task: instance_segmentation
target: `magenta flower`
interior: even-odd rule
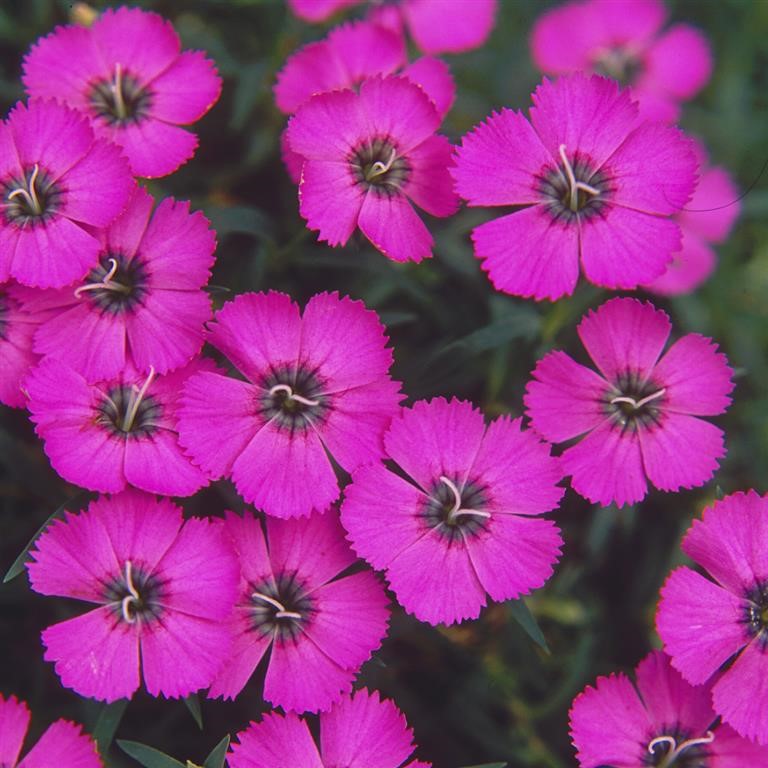
[[[681,227],[683,238],[681,251],[673,255],[673,260],[664,274],[645,287],[649,291],[662,295],[673,296],[692,292],[708,279],[715,269],[717,257],[711,245],[723,242],[729,234],[740,211],[739,192],[727,170],[721,167],[707,167],[706,152],[699,146],[700,166],[700,179],[690,203],[676,218]]]
[[[85,696],[109,702],[132,696],[139,686],[141,676],[150,695],[177,698],[208,686],[226,658],[232,642],[228,621],[237,594],[238,572],[237,559],[223,535],[221,521],[182,518],[182,510],[170,502],[131,489],[117,496],[101,498],[91,503],[86,511],[53,522],[39,538],[27,567],[32,588],[41,594],[80,599],[99,606],[82,615],[56,624],[42,632],[46,661],[53,661],[63,685]]]
[[[521,419],[498,418],[486,428],[482,414],[467,402],[438,398],[428,402],[420,400],[394,420],[384,439],[388,457],[398,464],[408,480],[379,464],[368,464],[355,471],[342,508],[342,521],[355,551],[376,569],[382,569],[401,606],[424,622],[450,624],[477,617],[486,603],[486,593],[495,601],[511,600],[542,586],[551,575],[563,541],[554,523],[534,517],[557,507],[564,490],[555,485],[562,477],[558,460],[550,456],[550,449],[530,432],[521,431]]]
[[[29,398],[28,407],[38,435],[44,442],[44,448],[53,468],[67,481],[95,491],[113,493],[121,491],[129,485],[154,493],[177,496],[190,496],[210,481],[208,475],[192,464],[178,445],[176,419],[177,402],[184,382],[195,372],[217,370],[210,361],[197,360],[165,376],[157,376],[152,368],[147,375],[128,370],[111,379],[91,385],[68,365],[52,358],[45,358],[31,373],[25,383]]]
[[[700,486],[710,479],[725,451],[722,430],[698,417],[718,415],[727,409],[733,384],[727,360],[711,340],[695,333],[683,336],[661,357],[672,327],[668,315],[651,304],[628,298],[616,298],[589,312],[578,325],[578,335],[600,373],[580,365],[563,351],[552,351],[538,362],[524,400],[533,428],[553,444],[581,438],[562,454],[563,469],[575,491],[594,503],[624,505],[641,501],[647,493],[647,483],[667,492]]]
[[[656,620],[658,630],[673,664],[691,684],[698,685],[713,679],[712,698],[715,711],[742,736],[768,747],[768,571],[768,498],[751,491],[732,494],[705,510],[701,521],[694,521],[682,542],[682,550],[712,576],[711,580],[687,567],[681,567],[672,572],[662,589]],[[712,677],[731,660],[721,675]]]
[[[442,119],[423,90],[405,77],[370,78],[361,84],[359,92],[343,90],[317,95],[301,106],[289,122],[287,139],[291,149],[305,158],[299,191],[300,211],[310,229],[319,231],[319,239],[333,245],[344,245],[358,226],[373,246],[395,261],[418,261],[431,255],[433,238],[411,205],[411,200],[432,215],[444,217],[456,212],[459,202],[452,188],[447,168],[452,147],[446,137],[434,134]]]
[[[351,690],[354,677],[361,666],[379,646],[387,631],[388,601],[383,589],[372,573],[366,571],[340,577],[357,560],[347,544],[336,511],[299,520],[266,519],[266,537],[262,532],[260,521],[248,512],[243,518],[228,512],[225,529],[240,559],[241,569],[240,592],[233,620],[234,648],[210,688],[209,696],[234,699],[244,687],[264,655],[271,648],[263,698],[286,711],[326,710]]]
[[[380,24],[385,24],[399,31],[405,26],[420,50],[427,54],[456,53],[474,49],[483,45],[493,29],[498,0],[398,0],[398,2],[380,6],[374,2],[371,7],[370,18]],[[288,0],[288,4],[295,15],[307,21],[314,22],[324,21],[336,12],[361,3],[363,0]]]
[[[768,750],[740,738],[729,726],[720,724],[711,706],[709,688],[690,686],[671,665],[668,657],[660,651],[653,651],[641,661],[636,670],[636,688],[626,675],[620,673],[598,679],[595,687],[588,686],[574,701],[570,714],[571,734],[581,768],[604,768],[611,766],[626,768],[645,768],[652,766],[669,768],[768,768]]]
[[[20,762],[18,761],[24,739],[29,727],[31,715],[25,703],[18,701],[13,695],[6,700],[0,694],[0,765],[4,768],[47,768],[47,766],[61,766],[65,768],[101,768],[102,764],[94,740],[82,732],[80,726],[62,719],[55,722],[46,730],[35,745]]]
[[[97,263],[100,244],[90,228],[108,226],[125,207],[134,187],[127,161],[118,148],[104,140],[96,139],[88,121],[76,112],[51,101],[32,99],[27,107],[19,102],[0,126],[0,192],[2,199],[0,222],[0,284],[12,277],[22,284],[37,287],[62,287],[80,278]]]
[[[667,14],[662,0],[628,0],[618,3],[613,0],[575,0],[546,12],[535,23],[531,36],[531,48],[534,61],[544,74],[563,74],[578,71],[592,72],[614,78],[623,85],[632,86],[633,96],[639,100],[642,117],[673,122],[679,118],[682,102],[692,99],[709,81],[712,70],[712,58],[708,41],[702,33],[687,24],[676,24],[662,31]]]
[[[91,383],[117,377],[126,368],[135,368],[138,373],[148,373],[152,367],[159,374],[164,374],[187,363],[200,352],[203,342],[203,323],[211,317],[211,300],[202,288],[207,283],[214,260],[215,236],[202,212],[190,213],[188,203],[177,203],[171,198],[164,199],[152,215],[154,200],[138,186],[125,212],[109,227],[96,233],[102,245],[98,264],[78,285],[33,294],[24,305],[28,310],[47,311],[48,318],[35,333],[35,352],[64,361]]]
[[[476,254],[497,290],[515,295],[554,300],[574,292],[580,265],[588,281],[610,288],[634,288],[661,275],[681,245],[680,227],[670,217],[684,206],[694,190],[696,162],[690,141],[677,128],[657,123],[638,123],[637,105],[609,79],[573,75],[551,82],[545,79],[534,93],[529,122],[522,114],[505,109],[494,114],[464,137],[452,170],[458,193],[473,206],[525,206],[519,210],[476,227],[472,234]]]
[[[298,306],[285,294],[272,292],[265,294],[242,294],[224,306],[209,325],[208,340],[232,362],[245,380],[204,371],[190,377],[185,386],[179,411],[179,439],[195,462],[214,477],[231,477],[241,496],[270,515],[284,518],[309,515],[313,510],[324,512],[339,496],[338,482],[327,453],[347,471],[382,457],[382,436],[398,409],[400,384],[388,377],[393,355],[377,315],[360,302],[323,292],[309,300],[302,318]]]
[[[37,42],[24,59],[23,80],[29,95],[53,97],[90,116],[98,133],[121,147],[130,161],[134,175],[145,177],[166,176],[191,158],[197,145],[197,136],[179,126],[195,123],[217,102],[221,88],[221,81],[212,62],[199,51],[181,51],[179,38],[171,24],[158,15],[134,7],[104,10],[91,27],[61,26]]]
[[[320,743],[318,748],[305,721],[291,712],[284,716],[276,712],[266,713],[260,722],[251,722],[247,729],[237,734],[226,759],[230,768],[336,768],[402,768],[430,768],[430,764],[417,761],[404,764],[413,751],[413,734],[403,716],[391,701],[379,699],[378,693],[369,694],[367,690],[362,689],[336,703],[328,712],[319,715]]]

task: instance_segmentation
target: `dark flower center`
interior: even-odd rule
[[[488,503],[486,487],[478,481],[469,480],[462,485],[458,478],[441,475],[433,485],[428,499],[421,512],[428,528],[438,528],[440,533],[452,540],[477,533],[486,527],[490,514],[485,508]]]
[[[704,736],[696,737],[676,725],[669,728],[662,728],[662,734],[650,739],[642,761],[643,765],[659,768],[709,768],[711,764],[709,759],[711,755],[709,746],[715,739],[715,734],[708,730]]]
[[[755,638],[764,652],[768,652],[768,581],[757,584],[747,592],[744,616],[743,621],[746,625],[749,636]]]
[[[152,94],[147,88],[142,87],[137,77],[128,72],[123,70],[121,64],[116,64],[112,79],[106,79],[95,82],[92,86],[88,97],[91,107],[95,114],[111,124],[125,125],[138,122],[144,118],[148,113],[152,103]]]
[[[560,145],[560,161],[556,167],[546,166],[537,177],[539,184],[538,188],[544,199],[548,212],[557,221],[572,222],[579,218],[590,218],[600,213],[612,191],[610,181],[602,171],[595,169],[593,161],[577,152],[569,157],[566,146]]]
[[[156,577],[149,575],[140,567],[127,560],[122,574],[111,581],[105,588],[104,596],[119,618],[132,625],[138,621],[145,622],[158,618],[162,612],[163,584]]]
[[[153,396],[146,393],[154,378],[154,369],[150,369],[150,373],[142,386],[124,384],[111,387],[104,396],[102,402],[96,407],[97,413],[96,422],[117,436],[128,438],[149,436],[156,430],[163,411],[161,403]]]
[[[84,284],[75,290],[75,295],[80,298],[84,293],[88,293],[92,301],[104,311],[119,314],[132,309],[141,302],[147,291],[147,274],[144,264],[138,259],[132,259],[121,254],[108,253],[102,256],[98,265],[86,276]]]
[[[623,430],[634,430],[641,426],[651,426],[659,423],[665,400],[665,389],[651,380],[643,381],[638,372],[626,372],[618,377],[613,387],[604,394],[604,409]]]
[[[593,59],[593,68],[596,74],[602,75],[616,80],[623,86],[630,85],[635,83],[642,68],[642,63],[639,57],[625,47],[616,46],[600,51]]]
[[[325,386],[316,369],[311,371],[305,364],[297,366],[282,366],[272,370],[262,378],[261,386],[264,391],[260,396],[260,410],[264,419],[271,422],[279,428],[292,432],[306,430],[313,424],[317,425],[326,419],[331,409],[331,397],[323,393]]]
[[[294,640],[302,633],[302,627],[307,625],[315,611],[312,598],[306,594],[305,585],[294,571],[277,576],[276,580],[251,585],[251,597],[250,616],[253,629],[265,635],[274,635],[275,640]]]
[[[25,170],[23,178],[18,177],[7,179],[2,185],[3,205],[6,219],[20,227],[29,226],[44,222],[53,216],[63,202],[63,192],[61,185],[51,180],[50,175],[37,164]]]
[[[397,148],[389,138],[377,138],[363,143],[352,152],[349,159],[355,181],[366,189],[371,189],[381,195],[392,195],[398,192],[407,180],[411,171],[410,164],[406,158],[398,155]]]

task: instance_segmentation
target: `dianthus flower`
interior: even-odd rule
[[[377,569],[386,569],[385,575],[400,604],[419,619],[433,624],[458,622],[478,616],[488,594],[496,602],[516,598],[540,586],[551,576],[563,540],[553,522],[534,517],[557,507],[564,490],[555,485],[562,477],[558,460],[550,456],[550,448],[531,433],[521,430],[521,419],[498,418],[486,428],[482,413],[467,402],[439,399],[418,402],[395,419],[385,437],[387,456],[398,464],[407,479],[379,464],[369,464],[355,471],[342,508],[342,522],[357,553]]]
[[[742,736],[768,747],[768,580],[768,497],[751,492],[731,494],[705,510],[701,521],[695,520],[682,542],[682,550],[711,575],[713,581],[687,567],[681,567],[672,572],[662,589],[657,615],[657,628],[674,665],[691,684],[703,684],[732,658],[732,662],[714,681],[712,698],[715,711]]]
[[[63,768],[101,768],[102,764],[94,740],[82,732],[81,727],[71,722],[61,719],[51,724],[34,746],[19,763],[18,761],[24,739],[29,727],[31,715],[25,703],[18,701],[13,695],[6,700],[0,694],[0,765],[4,768],[48,768],[48,766],[59,766]]]
[[[221,88],[221,81],[212,62],[199,51],[181,51],[178,36],[170,23],[157,14],[134,8],[106,9],[91,27],[61,26],[35,44],[24,59],[23,80],[29,95],[53,97],[90,116],[97,133],[123,148],[134,174],[143,177],[160,177],[171,173],[193,156],[197,143],[196,135],[180,127],[196,122],[217,102]]]
[[[243,294],[226,304],[209,324],[208,341],[225,355],[246,380],[229,377],[213,372],[201,372],[187,380],[179,409],[179,440],[198,464],[215,477],[230,476],[243,498],[268,514],[283,518],[309,515],[314,510],[324,512],[339,496],[338,482],[327,453],[347,471],[382,457],[382,436],[398,409],[400,384],[388,377],[393,355],[378,316],[360,302],[321,292],[310,299],[301,317],[299,307],[286,295],[272,291],[266,294]]]
[[[670,217],[687,204],[696,183],[696,160],[689,140],[678,129],[659,123],[638,123],[637,104],[611,80],[577,74],[541,83],[534,93],[529,122],[521,113],[506,109],[494,114],[464,137],[452,169],[458,193],[473,206],[525,206],[519,210],[476,227],[472,234],[476,254],[497,290],[515,295],[555,300],[574,291],[581,266],[588,281],[610,288],[634,288],[661,275],[681,245],[680,227]]]
[[[661,32],[667,14],[662,0],[577,0],[547,11],[535,23],[531,36],[531,49],[535,63],[544,74],[563,74],[578,71],[592,72],[613,78],[623,85],[632,87],[633,96],[639,101],[641,116],[651,120],[677,121],[681,111],[680,103],[691,99],[708,83],[712,70],[712,58],[708,41],[700,31],[686,24],[676,24]]]
[[[316,744],[305,721],[291,712],[284,716],[276,712],[266,713],[260,722],[251,722],[247,729],[237,734],[226,759],[231,768],[333,768],[340,766],[348,768],[430,768],[430,764],[417,761],[405,763],[413,751],[413,734],[403,716],[391,701],[379,699],[378,693],[361,689],[337,703],[327,712],[319,714],[320,746]]]
[[[493,29],[498,0],[398,0],[398,2],[380,6],[376,3],[372,4],[370,15],[371,20],[401,32],[405,26],[419,49],[427,54],[456,53],[475,49],[484,44]],[[338,11],[361,3],[363,0],[288,0],[288,4],[295,15],[307,21],[314,22],[323,21]]]
[[[625,768],[733,768],[768,768],[768,749],[746,741],[727,725],[721,724],[711,706],[709,687],[690,686],[670,664],[669,656],[655,650],[642,660],[636,670],[636,686],[622,673],[598,678],[595,687],[588,686],[574,701],[570,714],[571,734],[581,768],[604,768],[609,765]]]
[[[319,239],[333,245],[345,245],[357,227],[379,251],[395,261],[418,261],[431,255],[433,238],[411,205],[411,200],[432,215],[444,217],[456,212],[459,202],[452,188],[448,169],[452,148],[446,137],[434,134],[442,120],[424,90],[403,76],[373,77],[362,83],[358,92],[342,90],[316,95],[302,105],[288,123],[287,139],[291,149],[305,158],[299,190],[300,211],[310,229],[319,231]]]
[[[287,711],[326,710],[350,690],[357,671],[380,644],[387,631],[388,601],[382,587],[370,571],[339,577],[357,560],[347,544],[336,511],[329,511],[322,515],[316,514],[307,519],[285,520],[266,518],[266,536],[258,520],[248,512],[242,518],[229,512],[224,527],[240,559],[241,569],[240,592],[233,620],[234,647],[209,691],[209,697],[236,698],[267,651],[271,651],[264,687],[264,698]]]
[[[176,699],[208,686],[226,659],[232,640],[228,621],[237,595],[238,562],[222,531],[221,521],[191,518],[183,521],[182,510],[171,502],[131,489],[117,496],[101,498],[91,503],[86,511],[54,521],[38,539],[27,567],[32,588],[41,594],[79,599],[99,606],[86,613],[51,626],[42,633],[46,661],[53,661],[63,685],[82,695],[110,702],[131,697],[140,685],[140,669],[148,693]]]
[[[660,490],[671,491],[700,486],[711,477],[724,453],[723,431],[698,417],[722,414],[730,403],[729,394],[733,387],[728,361],[711,340],[697,334],[684,335],[661,356],[672,327],[668,315],[651,304],[628,298],[615,298],[585,316],[577,328],[580,339],[600,373],[582,366],[563,351],[552,351],[538,362],[524,399],[533,428],[552,443],[582,438],[562,454],[564,474],[571,475],[571,487],[593,503],[622,505],[638,502],[646,496],[648,482]]]
[[[158,374],[164,374],[189,362],[201,349],[203,342],[203,324],[211,315],[211,300],[201,287],[207,283],[214,260],[215,236],[202,212],[190,213],[188,203],[165,198],[152,215],[154,200],[138,186],[126,210],[113,224],[97,233],[101,246],[98,264],[78,283],[63,289],[28,293],[25,309],[48,312],[48,318],[35,333],[34,351],[66,362],[90,383],[116,377],[127,367],[146,374],[153,367]]]
[[[673,260],[664,274],[643,288],[657,294],[670,296],[690,293],[706,281],[715,269],[717,257],[711,245],[723,242],[729,234],[740,211],[739,192],[727,170],[722,167],[708,167],[705,148],[696,142],[700,166],[700,179],[691,201],[676,218],[681,227],[683,239],[681,251],[673,255]]]
[[[176,409],[182,386],[188,377],[196,372],[216,369],[210,361],[197,360],[165,376],[156,376],[154,369],[145,375],[129,369],[112,379],[90,384],[68,365],[52,358],[45,358],[27,377],[25,387],[29,395],[28,408],[52,467],[67,481],[91,490],[112,493],[120,491],[131,485],[153,493],[187,497],[209,483],[209,477],[183,454],[177,440]]]
[[[0,283],[12,277],[22,284],[35,287],[62,287],[80,278],[97,263],[100,244],[90,228],[109,225],[126,206],[134,184],[127,161],[118,148],[104,140],[95,138],[87,119],[75,111],[52,101],[32,99],[27,106],[19,102],[0,126],[0,192],[2,199],[0,222]]]

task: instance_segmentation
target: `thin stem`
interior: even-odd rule
[[[155,370],[153,366],[150,366],[150,372],[141,389],[134,391],[121,426],[121,428],[124,432],[128,432],[132,427],[140,405],[148,389],[155,377]]]

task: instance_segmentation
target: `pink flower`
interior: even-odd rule
[[[118,148],[106,141],[96,138],[87,120],[76,112],[51,101],[32,99],[27,107],[19,102],[0,126],[0,193],[2,197],[0,221],[0,284],[12,277],[22,284],[37,287],[62,287],[80,278],[97,263],[100,244],[90,228],[108,226],[125,207],[134,187],[127,161]]]
[[[224,306],[209,325],[208,340],[231,361],[245,380],[205,371],[191,377],[185,386],[179,413],[179,440],[202,469],[216,477],[231,477],[241,496],[270,515],[284,518],[309,515],[313,510],[324,512],[339,496],[338,482],[327,453],[349,473],[361,464],[377,460],[383,453],[382,436],[398,408],[400,384],[388,377],[393,355],[377,315],[359,302],[322,292],[309,300],[302,318],[298,306],[285,294],[274,292],[263,294],[242,294]]]
[[[266,536],[257,518],[248,512],[243,518],[228,512],[225,529],[240,559],[241,568],[240,593],[233,620],[234,648],[210,689],[209,696],[235,699],[246,684],[264,655],[271,648],[264,689],[264,698],[287,711],[326,710],[351,690],[353,679],[361,666],[379,646],[387,631],[388,601],[383,589],[372,573],[366,571],[340,577],[356,560],[344,538],[336,511],[299,520],[281,520],[266,518]]]
[[[91,383],[117,377],[127,367],[146,374],[153,367],[158,374],[164,374],[187,363],[200,352],[203,342],[203,323],[211,317],[211,301],[202,288],[208,281],[214,260],[215,236],[202,212],[190,213],[188,203],[177,203],[171,198],[164,199],[152,215],[154,199],[138,186],[125,212],[107,228],[97,233],[101,246],[98,265],[75,286],[31,294],[25,304],[26,310],[47,311],[48,318],[35,333],[35,352],[64,361]]]
[[[17,700],[13,695],[6,700],[0,694],[0,765],[4,768],[45,768],[49,766],[60,766],[64,768],[99,768],[103,765],[98,755],[93,739],[83,733],[80,726],[62,719],[55,722],[46,730],[35,745],[19,763],[18,760],[26,733],[29,727],[31,716],[26,704]]]
[[[728,407],[733,386],[727,360],[711,340],[697,334],[684,335],[661,356],[671,330],[670,318],[651,304],[628,298],[616,298],[589,312],[578,325],[578,335],[600,373],[580,365],[563,351],[551,352],[538,362],[524,399],[533,428],[553,444],[581,438],[562,454],[563,468],[575,491],[594,503],[623,505],[639,502],[647,494],[647,482],[662,490],[671,491],[703,485],[712,475],[724,453],[722,430],[698,417],[722,414]]]
[[[129,485],[154,493],[187,497],[209,483],[208,475],[192,464],[182,452],[177,440],[176,407],[183,383],[195,372],[217,370],[211,362],[198,360],[165,376],[156,376],[154,370],[147,374],[140,374],[130,369],[111,379],[91,384],[69,366],[53,358],[46,358],[32,371],[25,383],[29,396],[28,408],[52,466],[67,481],[95,491],[112,493],[121,491]]]
[[[478,616],[488,594],[496,602],[517,598],[543,585],[551,575],[563,541],[554,523],[534,517],[557,507],[564,490],[555,485],[562,477],[558,461],[550,456],[550,449],[532,434],[521,430],[521,419],[498,418],[486,428],[482,413],[467,402],[439,399],[418,402],[395,419],[385,437],[386,455],[398,464],[407,479],[379,464],[369,464],[355,471],[342,508],[342,521],[355,551],[376,569],[386,569],[386,577],[400,604],[419,619],[434,624],[450,624]]]
[[[370,17],[378,23],[385,23],[399,31],[406,26],[418,48],[427,54],[456,53],[474,49],[483,45],[493,29],[497,7],[497,0],[400,0],[396,4],[372,5]],[[288,4],[294,14],[305,20],[312,22],[324,21],[338,11],[359,4],[363,0],[288,0]]]
[[[741,738],[728,725],[721,725],[711,708],[709,687],[694,687],[688,684],[670,664],[669,658],[661,651],[653,651],[641,661],[636,670],[636,688],[626,675],[620,673],[598,679],[595,687],[588,686],[574,701],[570,714],[571,734],[581,768],[604,768],[609,765],[625,768],[646,768],[650,766],[666,766],[678,768],[768,768],[768,751]]]
[[[223,536],[221,522],[193,518],[182,521],[182,510],[166,499],[158,499],[133,489],[117,496],[101,498],[91,503],[86,511],[53,522],[39,538],[27,567],[32,588],[41,594],[80,599],[99,606],[82,615],[56,624],[42,632],[46,661],[53,661],[63,685],[85,696],[109,702],[132,696],[140,685],[140,669],[148,693],[176,699],[208,686],[226,658],[232,642],[228,621],[236,597],[238,577],[237,559]]]
[[[709,81],[712,70],[712,58],[708,41],[702,33],[687,24],[676,24],[661,32],[667,14],[662,0],[628,0],[618,3],[613,0],[576,0],[546,12],[535,23],[531,37],[532,54],[537,67],[546,74],[562,74],[577,71],[586,71],[608,76],[632,88],[633,96],[639,100],[641,114],[648,119],[675,122],[680,116],[680,103],[694,97]]]
[[[682,542],[682,550],[711,576],[711,580],[687,567],[681,567],[672,572],[662,589],[656,620],[658,630],[673,664],[691,684],[698,685],[713,679],[712,698],[715,711],[742,736],[768,747],[768,571],[768,498],[751,491],[729,495],[704,511],[703,520],[694,522]],[[712,678],[727,663],[725,671]]]
[[[315,743],[305,721],[291,712],[284,716],[275,712],[266,713],[260,722],[251,722],[246,730],[238,733],[227,756],[228,765],[232,768],[335,768],[340,765],[349,768],[430,768],[430,764],[415,761],[404,764],[413,751],[413,734],[403,716],[391,701],[379,699],[378,693],[369,694],[367,690],[362,689],[347,697],[319,716],[320,746]]]
[[[319,231],[319,240],[343,246],[358,227],[374,246],[391,259],[398,261],[418,261],[431,255],[432,236],[411,205],[411,200],[434,216],[447,217],[458,209],[458,200],[452,189],[447,168],[452,147],[445,137],[435,134],[441,120],[431,101],[421,88],[404,77],[370,78],[361,84],[359,92],[343,90],[317,95],[301,106],[289,122],[287,139],[291,149],[305,158],[299,191],[300,211],[310,229]]]
[[[670,217],[684,207],[694,189],[696,164],[690,141],[676,128],[658,123],[638,123],[637,105],[609,79],[576,74],[551,82],[545,79],[534,93],[529,122],[522,114],[505,109],[492,115],[464,138],[452,169],[458,193],[473,206],[524,206],[519,210],[476,227],[472,234],[476,254],[497,290],[515,295],[555,300],[574,291],[581,266],[588,281],[610,288],[634,288],[661,275],[681,245],[680,227]]]
[[[715,268],[717,256],[710,244],[721,243],[727,238],[740,211],[739,192],[727,170],[721,167],[707,167],[707,158],[703,145],[697,147],[700,165],[700,179],[690,203],[676,218],[681,227],[683,238],[681,251],[675,254],[667,270],[663,275],[644,287],[649,291],[662,295],[673,296],[692,292],[708,279]]]
[[[29,95],[53,97],[91,116],[97,133],[122,147],[131,164],[134,175],[145,177],[166,176],[191,158],[197,145],[196,135],[180,127],[196,122],[217,102],[221,88],[221,81],[212,62],[199,51],[181,51],[179,38],[171,24],[158,15],[134,7],[105,10],[91,27],[61,26],[35,44],[25,58],[23,80]]]

